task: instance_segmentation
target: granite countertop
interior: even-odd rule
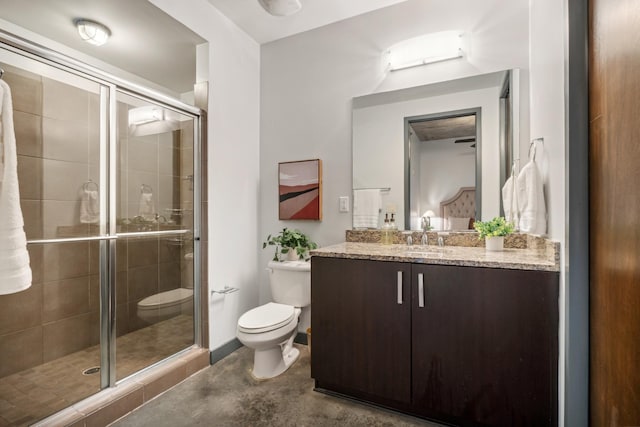
[[[310,252],[311,256],[356,259],[361,259],[432,264],[495,268],[546,271],[560,271],[558,251],[553,246],[536,249],[524,249],[506,248],[500,252],[488,252],[482,247],[448,246],[442,248],[431,245],[427,246],[399,244],[385,245],[378,243],[346,242],[317,249]]]

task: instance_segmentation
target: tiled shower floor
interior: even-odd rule
[[[100,374],[86,375],[81,374],[85,369],[100,365],[100,349],[98,345],[0,379],[0,427],[11,426],[26,426],[75,403],[99,391],[100,385]],[[181,315],[117,338],[117,351],[116,364],[117,378],[121,379],[143,368],[190,346],[193,342],[193,317]]]

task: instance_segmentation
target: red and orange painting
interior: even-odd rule
[[[321,208],[322,204],[322,162],[318,159],[310,160],[279,163],[279,220],[320,220],[322,216]]]

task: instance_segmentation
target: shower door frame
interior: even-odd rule
[[[105,72],[97,68],[7,32],[0,30],[0,48],[7,51],[91,81],[100,85],[100,182],[105,184],[106,190],[100,193],[100,229],[99,236],[29,240],[28,244],[60,243],[90,241],[99,241],[100,252],[100,324],[101,390],[112,387],[180,355],[194,347],[202,347],[203,342],[201,282],[201,200],[201,165],[204,111],[163,94]],[[117,150],[118,146],[116,124],[117,93],[123,93],[193,118],[193,147],[193,250],[194,258],[193,269],[194,287],[193,292],[194,344],[121,380],[116,380],[116,318],[115,314],[116,244],[118,239],[141,236],[147,237],[167,235],[184,234],[187,230],[118,233],[116,228],[117,172]]]

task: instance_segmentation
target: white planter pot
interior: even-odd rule
[[[286,255],[286,260],[289,261],[295,261],[299,260],[299,258],[297,253],[295,249],[289,249],[289,250]]]
[[[504,245],[504,236],[495,236],[491,237],[486,237],[485,240],[485,246],[487,251],[503,251]]]

